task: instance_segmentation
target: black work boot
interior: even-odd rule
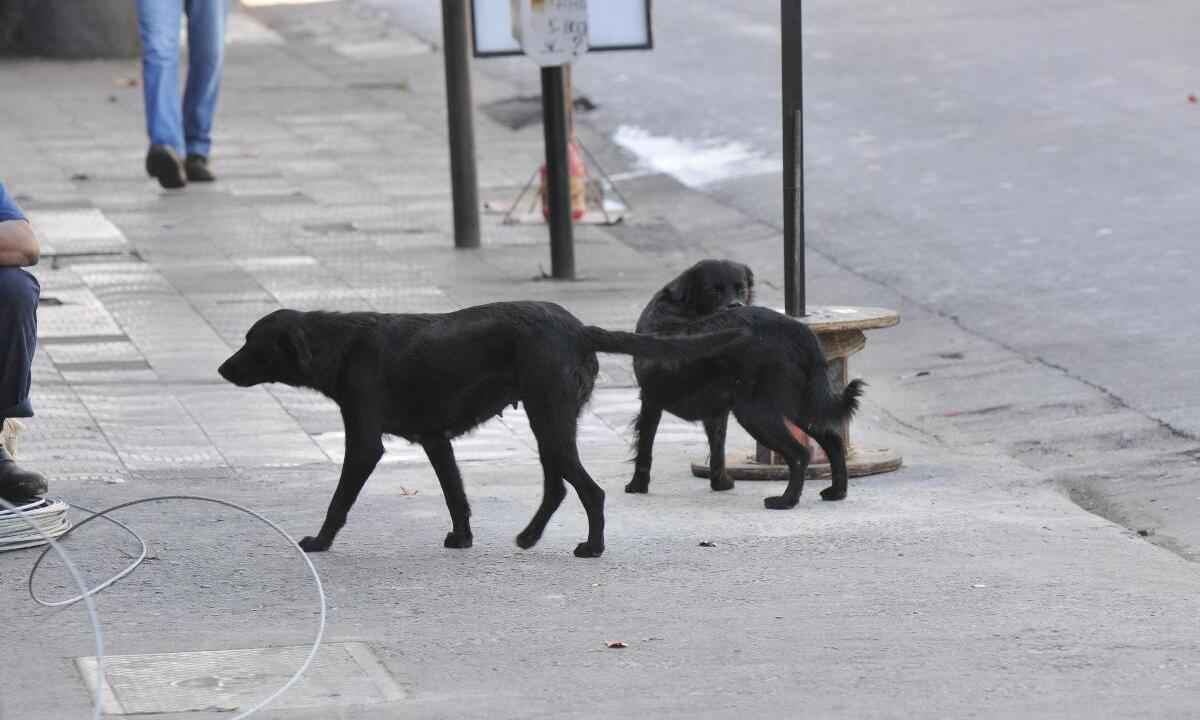
[[[183,188],[187,183],[183,164],[175,150],[169,146],[159,144],[150,146],[146,159],[146,170],[149,175],[157,179],[162,187],[168,189],[176,189]]]
[[[194,182],[212,182],[217,179],[208,166],[208,160],[206,156],[195,154],[189,154],[186,159],[185,164],[185,168],[187,179]]]
[[[0,497],[13,504],[18,504],[44,495],[47,491],[47,482],[41,474],[20,468],[4,447],[0,444]]]

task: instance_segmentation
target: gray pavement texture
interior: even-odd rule
[[[1194,717],[1200,701],[1200,576],[1188,560],[1072,503],[1060,473],[1103,478],[1103,446],[1055,452],[1059,439],[1108,437],[1153,468],[1177,448],[1148,420],[1067,373],[1051,369],[860,273],[833,253],[810,257],[810,297],[818,303],[892,306],[904,315],[901,327],[873,334],[851,371],[871,382],[855,440],[901,449],[907,465],[896,473],[853,481],[845,503],[820,503],[811,491],[794,512],[766,512],[763,482],[715,495],[687,469],[705,451],[702,431],[680,422],[663,423],[651,496],[622,494],[636,394],[627,359],[602,357],[602,381],[581,425],[583,461],[608,493],[608,551],[595,562],[571,557],[585,520],[573,498],[564,503],[540,546],[521,552],[511,543],[540,496],[540,470],[520,411],[489,424],[458,445],[476,525],[476,547],[459,553],[440,547],[448,522],[432,470],[411,448],[392,443],[333,551],[315,558],[331,600],[327,645],[317,670],[263,718],[924,717]],[[55,493],[88,508],[169,492],[218,496],[261,510],[299,537],[317,527],[336,478],[341,428],[334,406],[313,394],[277,387],[242,390],[221,383],[214,370],[257,316],[278,307],[435,311],[504,298],[551,298],[591,323],[630,328],[649,293],[698,257],[720,255],[755,261],[765,305],[780,302],[777,229],[660,174],[643,174],[622,183],[637,213],[623,228],[579,227],[576,259],[584,279],[565,285],[536,279],[549,264],[545,228],[487,222],[481,251],[452,250],[440,54],[374,11],[351,2],[264,9],[235,17],[213,161],[221,182],[167,194],[140,173],[144,144],[136,63],[5,61],[0,66],[0,173],[33,215],[49,252],[36,271],[45,291],[33,418],[21,443],[24,462],[49,474]],[[316,604],[302,565],[262,527],[229,512],[179,504],[136,508],[123,515],[151,544],[152,561],[97,600],[111,655],[126,656],[109,675],[118,702],[145,717],[228,718],[228,706],[269,693],[315,630]],[[83,611],[43,612],[23,595],[29,552],[0,556],[6,663],[0,664],[0,717],[36,720],[87,716],[89,696],[75,659],[94,654]],[[540,127],[514,131],[478,115],[477,136],[484,199],[511,200],[541,157]],[[128,561],[129,543],[112,530],[92,526],[69,546],[90,578],[100,578]],[[629,170],[632,161],[584,123],[579,132],[611,171]],[[501,78],[475,73],[479,104],[510,98],[515,87]],[[1000,401],[1020,385],[1038,386],[1042,404]],[[1040,441],[1015,458],[1010,444],[1035,433]],[[67,588],[51,570],[43,592]]]

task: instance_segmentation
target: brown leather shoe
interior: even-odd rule
[[[207,157],[202,155],[189,154],[185,161],[185,168],[187,179],[194,182],[214,182],[216,178],[209,168]]]
[[[149,175],[157,179],[162,187],[166,189],[177,189],[182,188],[187,184],[183,164],[174,149],[165,145],[151,145],[146,158],[146,170]]]
[[[46,480],[41,474],[20,468],[2,445],[0,447],[0,497],[12,504],[17,504],[44,495],[48,488]]]

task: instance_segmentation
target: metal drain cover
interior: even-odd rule
[[[104,714],[125,715],[204,711],[235,711],[251,707],[284,684],[305,660],[310,646],[111,656],[105,657],[105,678],[101,689]],[[303,678],[272,704],[272,708],[306,708],[374,704],[404,700],[405,694],[365,642],[325,643]],[[75,661],[92,694],[98,677],[96,657],[80,657]]]

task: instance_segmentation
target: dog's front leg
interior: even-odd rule
[[[647,493],[650,480],[653,447],[657,429],[661,420],[662,409],[656,406],[650,405],[643,396],[640,411],[635,423],[636,445],[635,471],[632,479],[625,487],[626,493]]]
[[[317,536],[304,538],[298,543],[305,552],[314,552],[328,550],[337,534],[346,522],[348,514],[367,479],[373,471],[384,452],[381,439],[382,432],[377,415],[366,408],[360,408],[352,414],[344,408],[342,413],[345,429],[345,455],[337,488],[332,498],[323,524]]]
[[[469,522],[470,510],[460,474],[449,439],[442,437],[422,438],[421,443],[434,469],[440,483],[452,522],[452,531],[448,533],[444,541],[444,548],[470,548],[473,543],[473,537]]]

